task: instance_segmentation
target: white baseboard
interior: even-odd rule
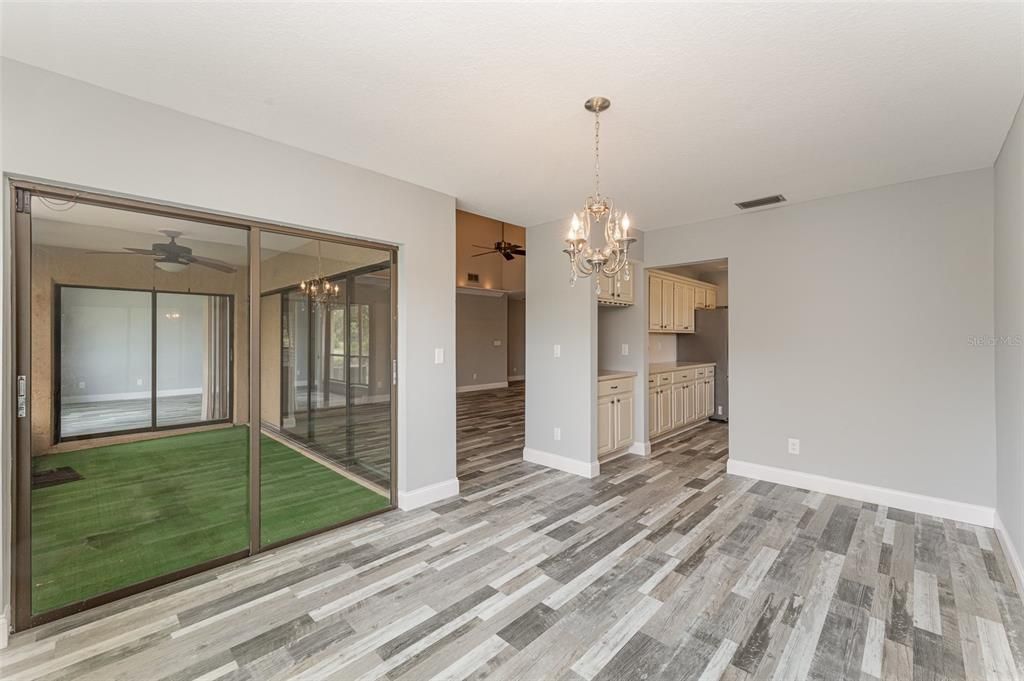
[[[456,477],[445,481],[404,492],[398,491],[398,505],[400,509],[408,511],[428,505],[438,501],[459,495],[459,481]]]
[[[1018,591],[1024,590],[1024,564],[997,510],[995,513],[995,530],[1004,552],[1011,567]]]
[[[7,648],[9,641],[9,622],[7,609],[0,615],[0,650]]]
[[[651,455],[651,446],[650,442],[644,442],[636,441],[627,450],[629,453],[646,457]]]
[[[492,383],[461,386],[457,386],[457,393],[463,393],[467,392],[487,390],[504,388],[508,388],[508,382],[506,381]]]
[[[585,462],[545,451],[524,447],[523,452],[523,460],[588,478],[598,477],[600,470],[600,465],[598,461]]]
[[[995,508],[977,505],[888,488],[848,481],[787,469],[730,459],[727,464],[727,473],[858,500],[992,528],[995,521]]]
[[[514,376],[509,376],[507,381],[511,382],[524,381],[525,379],[525,375],[518,375]]]

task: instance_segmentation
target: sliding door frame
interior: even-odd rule
[[[15,371],[10,389],[12,429],[12,555],[11,589],[14,630],[20,631],[136,594],[210,569],[384,513],[397,508],[398,387],[397,382],[398,335],[398,246],[323,232],[131,198],[55,184],[11,177],[8,181],[12,251],[9,300],[11,333]],[[249,548],[38,614],[32,613],[31,426],[32,335],[31,330],[31,199],[38,196],[246,230],[248,234],[249,394],[249,485],[248,490]],[[262,416],[261,412],[260,291],[261,238],[264,233],[282,234],[368,248],[389,253],[391,318],[390,358],[391,362],[390,447],[391,463],[390,504],[385,508],[267,545],[260,544],[261,456]],[[232,348],[232,376],[236,362]],[[231,421],[233,416],[233,385]]]

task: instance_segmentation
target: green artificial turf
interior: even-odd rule
[[[84,479],[32,490],[32,611],[39,613],[248,548],[248,427],[240,426],[40,457],[33,461],[38,471],[70,466]],[[266,436],[262,437],[261,538],[264,545],[388,507],[390,501]]]

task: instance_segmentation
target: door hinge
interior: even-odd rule
[[[15,191],[15,208],[17,213],[31,214],[31,193],[28,189],[16,188]]]

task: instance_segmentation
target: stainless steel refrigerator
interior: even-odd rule
[[[729,409],[728,374],[728,307],[722,307],[711,310],[695,310],[694,334],[680,334],[677,343],[677,360],[682,361],[710,361],[716,363],[715,382],[715,406],[711,420],[728,421]]]

